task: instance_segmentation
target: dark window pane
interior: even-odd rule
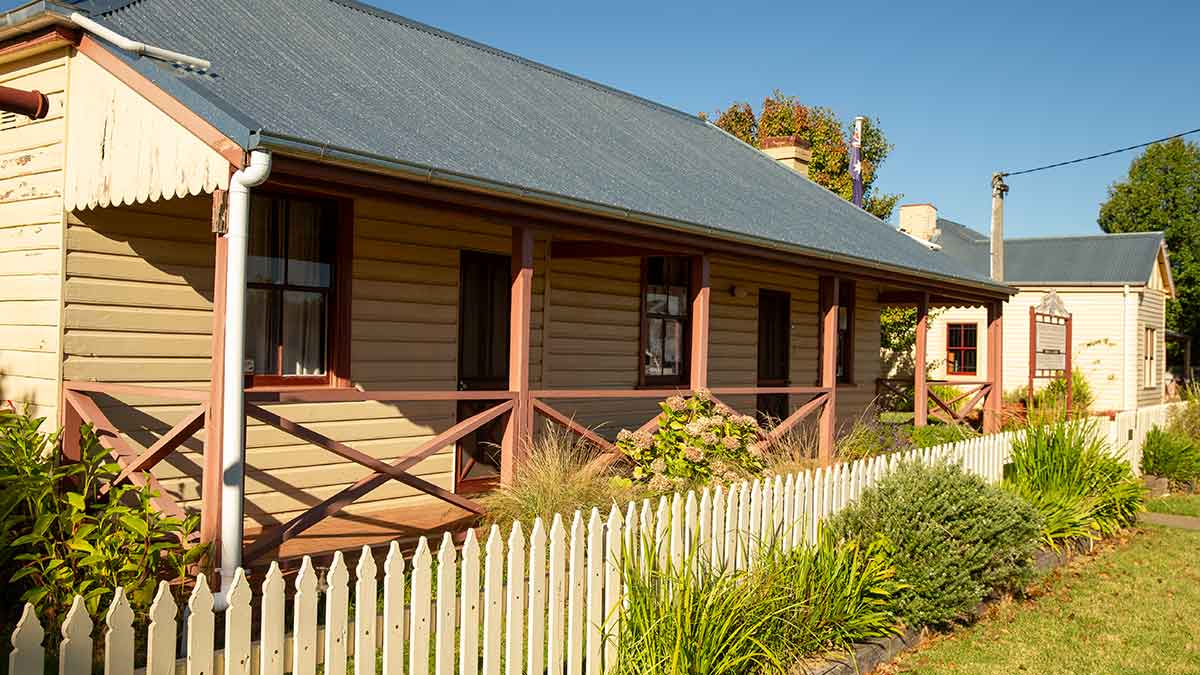
[[[667,309],[667,313],[673,316],[685,316],[687,312],[688,298],[688,288],[672,287],[669,291],[669,295]]]
[[[651,314],[665,314],[668,310],[668,303],[667,288],[660,286],[650,286],[647,288],[646,303],[646,311]]]
[[[324,375],[324,353],[325,299],[324,294],[313,292],[283,291],[283,365],[281,375]]]
[[[664,285],[666,282],[664,271],[665,258],[659,257],[651,257],[646,259],[646,281],[647,285]]]
[[[277,352],[280,304],[278,291],[268,289],[250,288],[247,292],[247,328],[245,336],[245,360],[253,367],[248,371],[254,374],[277,374]]]
[[[948,345],[951,347],[958,347],[962,346],[962,333],[958,326],[953,325],[949,327],[948,336]]]
[[[977,328],[973,325],[969,325],[964,328],[963,341],[964,346],[972,347],[976,347],[977,343]]]
[[[331,283],[331,269],[324,245],[328,238],[322,223],[323,210],[319,204],[303,201],[293,201],[288,204],[287,237],[287,282],[292,285],[316,287],[329,287]]]
[[[962,353],[962,366],[960,372],[974,374],[976,371],[976,361],[977,353],[973,350],[967,350]]]
[[[251,199],[247,270],[247,280],[251,283],[283,283],[284,279],[282,240],[279,225],[275,216],[276,201],[268,197],[256,196]]]

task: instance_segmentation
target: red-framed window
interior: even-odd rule
[[[952,323],[947,325],[947,374],[952,375],[977,375],[978,339],[978,329],[977,324],[965,323]]]
[[[645,258],[643,262],[641,352],[640,384],[646,386],[661,386],[682,384],[688,381],[689,373],[690,299],[690,259],[685,256],[656,256]]]
[[[348,375],[349,262],[351,245],[349,207],[347,202],[301,195],[260,191],[252,195],[248,246],[245,363],[246,386],[323,386],[343,384]]]

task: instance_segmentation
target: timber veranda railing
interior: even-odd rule
[[[113,486],[128,481],[139,488],[147,487],[154,493],[151,502],[157,510],[171,517],[183,519],[186,513],[151,473],[152,469],[208,425],[210,398],[208,390],[202,390],[107,383],[68,381],[63,383],[62,417],[63,423],[62,452],[65,461],[78,461],[81,457],[81,425],[91,425],[100,446],[106,449],[121,469],[109,485],[102,488],[105,493]],[[174,403],[191,404],[176,423],[140,453],[135,449],[109,417],[97,396],[104,396],[122,403],[122,407],[134,408],[135,404],[122,401],[125,397]],[[201,482],[207,483],[212,476],[204,475]]]
[[[978,408],[984,405],[993,385],[988,381],[939,381],[926,382],[926,398],[935,405],[929,412],[930,416],[948,423],[962,423]],[[876,395],[890,394],[905,398],[910,390],[915,392],[915,378],[877,378],[876,383]],[[934,387],[939,387],[956,389],[959,393],[947,400],[936,393]]]
[[[534,390],[529,393],[530,405],[533,413],[539,414],[551,422],[559,425],[593,444],[601,453],[596,461],[604,465],[616,461],[623,455],[612,442],[551,405],[548,401],[559,400],[619,399],[664,399],[672,395],[689,396],[698,393],[696,389],[682,388],[677,390],[659,389],[629,390],[615,389],[557,390]],[[721,403],[720,396],[784,395],[811,398],[797,406],[792,406],[790,414],[764,433],[764,440],[770,443],[783,437],[806,419],[821,412],[830,400],[831,388],[782,386],[778,387],[716,387],[703,389],[716,403]],[[638,432],[651,432],[657,428],[662,413],[657,413],[638,428]]]

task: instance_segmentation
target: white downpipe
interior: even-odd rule
[[[1130,393],[1131,389],[1130,382],[1130,364],[1129,351],[1131,340],[1129,333],[1129,309],[1130,289],[1129,285],[1124,285],[1122,300],[1122,330],[1121,351],[1122,377],[1121,410],[1130,410]]]
[[[73,12],[69,18],[71,22],[83,29],[98,36],[121,49],[137,55],[142,55],[160,60],[185,66],[201,71],[207,71],[211,69],[211,61],[136,41],[112,30],[78,12]]]
[[[250,189],[264,183],[272,170],[271,153],[256,149],[251,154],[248,166],[234,173],[230,181],[226,222],[227,262],[225,301],[226,320],[223,359],[222,468],[220,555],[221,588],[218,603],[224,606],[225,596],[242,561],[244,502],[245,419],[243,386],[246,319],[246,277],[250,204]]]

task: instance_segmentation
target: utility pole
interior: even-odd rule
[[[991,243],[990,250],[990,263],[991,277],[996,281],[1002,282],[1004,278],[1004,198],[1009,189],[1003,179],[1005,174],[997,172],[992,175]]]

